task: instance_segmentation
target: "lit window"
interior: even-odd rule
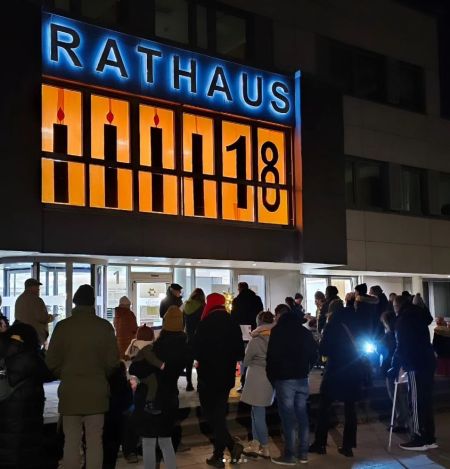
[[[82,156],[82,135],[81,112],[81,93],[79,92],[47,85],[42,85],[42,151],[78,156]]]
[[[129,144],[129,105],[126,101],[93,95],[91,99],[91,154],[92,158],[101,159],[112,162],[130,163]]]
[[[132,171],[127,169],[115,168],[94,165],[90,165],[89,169],[90,177],[90,207],[132,210],[133,206],[132,197]]]
[[[42,202],[47,203],[57,203],[81,206],[85,205],[85,187],[84,164],[64,161],[59,161],[43,158],[42,161]]]
[[[176,176],[151,173],[141,171],[139,174],[139,210],[142,212],[156,212],[174,215],[178,214],[178,185]]]

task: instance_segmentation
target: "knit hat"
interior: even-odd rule
[[[73,303],[77,306],[94,306],[95,302],[95,298],[94,289],[89,284],[85,284],[80,286],[74,295],[73,299]]]
[[[119,301],[119,306],[125,307],[129,308],[131,304],[131,302],[127,296],[122,296]]]
[[[360,284],[355,287],[355,291],[360,295],[366,295],[367,293],[367,284],[365,283],[361,283],[363,284]]]
[[[178,306],[172,305],[168,309],[164,316],[163,321],[162,329],[168,332],[182,332],[184,329],[183,318],[183,314]]]
[[[136,338],[137,340],[148,341],[150,342],[154,340],[154,330],[150,327],[145,324],[144,324],[137,329]]]
[[[208,295],[206,299],[206,304],[202,314],[201,320],[205,319],[213,310],[218,309],[224,309],[226,300],[224,296],[224,295],[217,293],[213,293],[209,295]]]

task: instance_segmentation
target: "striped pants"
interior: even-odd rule
[[[433,395],[434,367],[428,370],[412,371],[408,371],[409,400],[411,415],[411,423],[412,433],[422,439],[425,444],[430,444],[435,442],[435,430],[433,410]]]

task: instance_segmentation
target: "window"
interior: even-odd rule
[[[415,213],[422,213],[422,170],[415,168],[401,167],[401,206],[402,210]]]
[[[200,269],[195,269],[195,288],[201,288],[205,293],[205,295],[209,295],[211,293],[218,293],[222,294],[226,292],[231,291],[231,270],[223,269]]]
[[[246,46],[247,42],[246,35],[246,22],[245,18],[233,15],[220,11],[216,11],[216,42],[217,52],[234,58],[243,59],[246,57]]]
[[[119,10],[119,6],[120,0],[81,0],[81,12],[83,16],[91,19],[98,22],[109,24],[113,24],[117,23],[117,21]]]
[[[380,163],[362,161],[357,164],[357,205],[366,208],[383,208],[384,204],[384,200],[382,180],[382,168]]]
[[[352,161],[346,160],[345,169],[345,179],[346,197],[347,207],[353,207],[356,205],[355,182],[354,183],[355,171],[355,163]]]
[[[155,32],[156,36],[178,42],[183,43],[188,43],[188,4],[186,0],[155,0]]]
[[[397,106],[414,111],[421,112],[425,111],[424,73],[423,69],[417,66],[400,61],[391,60],[389,70],[389,87],[388,102]]]
[[[441,215],[450,216],[450,174],[441,173],[439,179],[439,203]]]
[[[425,112],[425,97],[424,72],[422,68],[408,63],[386,57],[380,54],[354,47],[329,39],[323,39],[319,48],[321,56],[320,63],[321,74],[335,86],[339,88],[345,94],[389,104],[417,112]]]

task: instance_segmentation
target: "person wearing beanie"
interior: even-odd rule
[[[57,324],[52,335],[46,357],[46,363],[56,378],[60,380],[58,409],[63,421],[63,429],[65,437],[63,465],[68,468],[81,466],[80,448],[84,429],[86,448],[86,469],[102,468],[103,461],[103,447],[102,438],[104,422],[104,414],[109,410],[109,387],[108,378],[119,365],[119,354],[113,327],[108,321],[96,316],[94,289],[89,285],[81,285],[73,297],[74,307],[70,316]]]
[[[198,375],[198,389],[202,411],[209,423],[214,435],[214,455],[206,460],[207,464],[219,468],[225,467],[223,460],[225,447],[230,451],[232,463],[237,463],[244,449],[242,445],[233,440],[227,428],[226,415],[229,393],[235,385],[235,379],[236,363],[244,358],[244,346],[241,329],[239,325],[225,309],[225,297],[217,293],[212,293],[206,297],[206,303],[201,319],[194,337],[194,357],[198,363],[197,371]]]
[[[160,317],[163,318],[169,307],[173,305],[180,307],[183,304],[182,299],[182,292],[183,288],[180,284],[173,283],[169,285],[166,293],[166,297],[161,301],[160,306]]]
[[[176,467],[175,453],[171,438],[173,434],[178,415],[178,380],[186,365],[191,359],[187,341],[187,337],[183,330],[183,315],[179,307],[172,305],[167,310],[164,316],[162,330],[154,343],[146,346],[136,356],[135,361],[144,360],[154,369],[148,377],[143,379],[136,389],[134,418],[138,435],[142,437],[144,466],[151,468],[156,467],[156,444],[161,448],[165,467],[172,469]],[[151,391],[148,386],[155,386]],[[149,401],[149,397],[154,401]]]
[[[113,322],[116,333],[117,341],[121,360],[124,359],[126,350],[132,340],[135,336],[138,328],[135,314],[130,310],[131,302],[125,295],[119,299],[119,306],[115,308],[115,314]]]

